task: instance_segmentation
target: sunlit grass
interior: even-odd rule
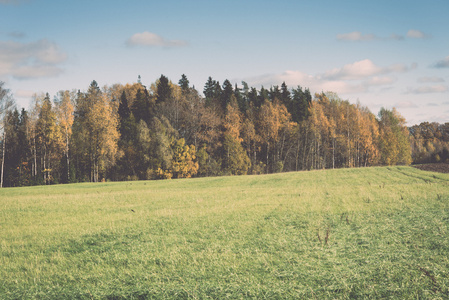
[[[449,221],[449,175],[426,172],[407,167],[330,170],[255,176],[204,178],[199,179],[48,186],[0,190],[0,299],[77,299],[217,298],[280,298],[420,298],[443,299],[449,297],[449,243],[447,238]]]

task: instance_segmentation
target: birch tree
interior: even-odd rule
[[[100,179],[100,175],[105,175],[108,167],[114,164],[117,152],[117,142],[119,137],[117,113],[113,111],[113,106],[108,98],[107,94],[101,91],[96,81],[93,80],[86,94],[78,93],[76,103],[75,117],[73,125],[74,130],[73,132],[76,148],[78,176],[83,180],[89,180],[97,183]]]
[[[64,155],[66,160],[66,167],[67,171],[66,173],[67,177],[65,181],[70,182],[70,143],[72,132],[72,126],[74,121],[74,117],[73,112],[74,112],[74,108],[73,104],[74,94],[67,91],[62,91],[58,92],[59,100],[56,107],[57,119],[57,124],[61,133],[62,142]]]
[[[58,137],[56,122],[56,115],[54,111],[48,94],[47,94],[42,103],[37,122],[37,136],[40,153],[42,173],[44,183],[48,184],[52,182],[52,165],[51,160],[54,149],[55,151],[56,144]]]

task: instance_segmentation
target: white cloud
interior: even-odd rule
[[[435,85],[433,86],[425,86],[413,88],[408,88],[407,93],[412,94],[418,94],[437,93],[443,93],[449,91],[449,89],[447,86],[441,85]]]
[[[449,68],[449,56],[448,56],[442,60],[438,61],[434,66],[436,68]]]
[[[358,80],[374,76],[392,73],[396,72],[402,73],[410,70],[416,68],[416,64],[412,64],[412,66],[408,67],[402,64],[396,64],[386,67],[380,67],[376,65],[369,59],[358,61],[351,64],[347,64],[341,68],[337,68],[326,72],[323,77],[329,80]]]
[[[341,68],[331,69],[333,70],[327,71],[324,75],[324,77],[330,80],[334,80],[338,79],[347,80],[359,79],[383,73],[381,68],[377,66],[369,59],[364,60],[355,62],[355,63],[345,65]]]
[[[188,44],[186,41],[178,40],[168,40],[154,33],[146,31],[141,33],[137,33],[130,37],[125,43],[129,46],[146,46],[165,47],[169,48],[186,46]]]
[[[357,31],[353,32],[344,34],[338,34],[337,36],[337,40],[348,41],[366,41],[378,39],[375,35],[371,34],[367,34],[363,35],[361,32]]]
[[[19,79],[27,79],[43,77],[50,77],[58,75],[63,72],[59,65],[67,59],[67,55],[59,50],[57,45],[44,39],[38,41],[29,43],[24,43],[9,41],[0,41],[0,76],[10,76]]]
[[[344,41],[362,41],[385,40],[392,40],[399,41],[404,40],[404,36],[393,33],[388,37],[380,37],[374,34],[363,34],[359,31],[353,31],[353,32],[341,34],[337,34],[337,40]],[[431,38],[431,35],[425,33],[421,31],[412,29],[407,32],[406,37],[410,38],[419,39],[426,39]]]
[[[423,39],[430,38],[431,36],[424,33],[424,32],[418,30],[414,30],[412,29],[407,32],[407,37],[412,38],[419,39]]]
[[[404,39],[404,36],[393,33],[388,37],[380,37],[374,34],[363,34],[359,31],[355,31],[353,32],[342,34],[337,34],[337,40],[344,41],[363,41],[384,40],[392,40],[399,41]]]
[[[421,77],[420,79],[419,77],[417,81],[420,83],[440,83],[446,81],[442,78],[438,77]]]

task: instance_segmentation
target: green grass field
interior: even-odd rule
[[[163,299],[167,298],[196,299],[321,299],[344,298],[449,299],[449,175],[422,171],[411,167],[383,167],[379,168],[345,169],[251,176],[48,186],[6,189],[0,189],[0,299]]]

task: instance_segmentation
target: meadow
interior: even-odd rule
[[[375,167],[369,168],[325,170],[252,176],[239,176],[175,180],[92,183],[0,189],[0,299],[348,299],[352,298],[429,299],[449,299],[449,175],[424,171],[409,167]]]

